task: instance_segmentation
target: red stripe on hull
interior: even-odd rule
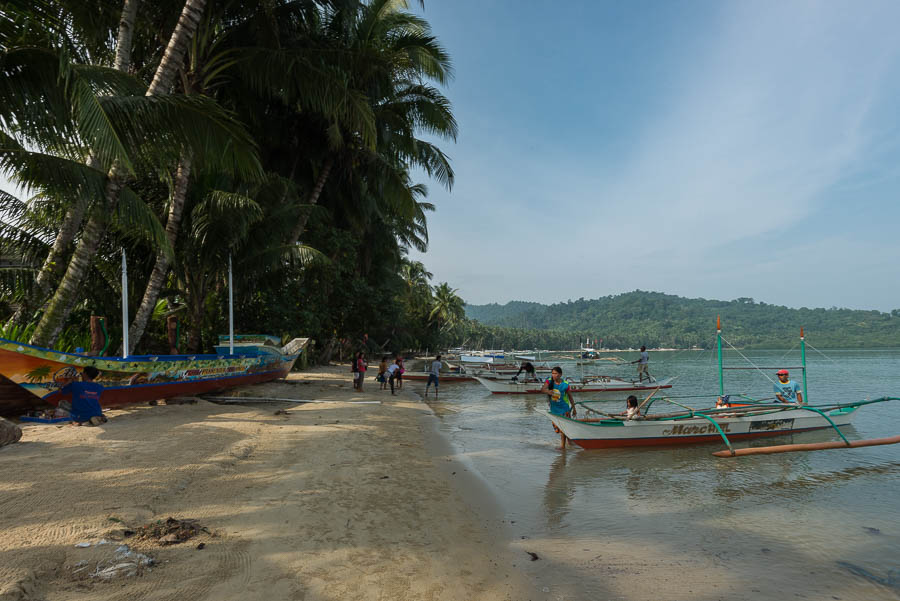
[[[717,434],[709,435],[682,437],[668,437],[621,439],[579,439],[570,441],[586,449],[612,448],[651,446],[678,446],[686,444],[696,444],[718,442],[724,442],[721,436]],[[758,432],[727,435],[730,441],[782,435],[813,430],[830,428],[830,425],[792,430]]]
[[[654,391],[658,388],[623,388],[583,389],[577,389],[573,387],[571,389],[573,393],[609,392],[610,393],[641,392]],[[520,391],[489,391],[493,394],[539,394],[541,389],[530,389],[532,390]],[[671,388],[671,385],[658,387],[661,390]]]
[[[101,396],[101,405],[105,407],[111,407],[181,396],[190,396],[232,388],[239,386],[264,382],[285,377],[289,370],[282,370],[227,378],[220,378],[192,381],[174,382],[159,384],[140,385],[117,388],[106,388]],[[60,401],[58,392],[43,399],[48,403],[55,405]]]

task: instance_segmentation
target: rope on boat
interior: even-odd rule
[[[789,354],[796,348],[798,343],[796,341],[793,345],[789,350],[785,352],[779,360],[779,362],[783,362],[784,360],[787,356]]]
[[[761,369],[751,360],[747,357],[738,349],[733,345],[728,340],[723,337],[721,337],[728,345],[742,357],[752,366],[764,376],[768,380],[774,385],[777,383],[773,380]]]
[[[807,341],[806,340],[806,345],[830,361],[834,363],[836,361],[824,353],[818,349],[816,348]]]

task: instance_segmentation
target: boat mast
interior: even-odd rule
[[[233,293],[232,270],[232,257],[229,253],[228,278],[229,300],[229,355],[234,355],[234,333],[233,310]]]
[[[122,249],[122,269],[121,278],[122,302],[123,345],[122,357],[127,359],[129,352],[129,334],[128,330],[129,326],[128,313],[128,293],[127,264],[126,253],[124,247]]]
[[[721,320],[720,316],[717,316],[717,339],[718,355],[719,377],[719,395],[722,396],[724,395],[723,360],[721,332]]]
[[[801,359],[803,382],[803,399],[805,403],[809,403],[809,399],[807,393],[806,361],[805,348],[805,339],[803,327],[801,327],[800,338]]]

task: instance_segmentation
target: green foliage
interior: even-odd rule
[[[896,313],[831,308],[797,309],[757,302],[750,298],[740,298],[730,301],[685,298],[661,293],[638,291],[591,300],[582,299],[550,305],[516,302],[500,305],[466,306],[467,315],[486,324],[511,328],[522,325],[533,331],[566,331],[577,335],[573,339],[602,338],[604,348],[634,348],[640,346],[686,348],[693,347],[710,348],[714,342],[716,315],[722,315],[724,337],[736,346],[763,348],[790,348],[798,341],[800,327],[804,327],[809,341],[817,347],[844,348],[896,347],[900,336],[900,320]],[[570,340],[567,346],[533,345],[544,348],[573,348]],[[515,348],[532,348],[531,344]]]

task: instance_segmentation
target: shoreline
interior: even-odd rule
[[[133,406],[109,411],[110,422],[96,428],[23,424],[23,441],[0,449],[0,524],[7,535],[0,540],[0,599],[153,599],[174,598],[239,600],[249,598],[322,600],[399,598],[503,601],[543,597],[525,572],[518,569],[497,502],[489,488],[437,430],[438,415],[409,386],[394,398],[370,378],[363,393],[353,391],[346,366],[330,366],[291,374],[288,383],[273,382],[229,391],[229,396],[294,398],[330,401],[313,404],[218,405],[205,401],[181,405]],[[195,520],[208,530],[185,543],[169,545],[124,536],[125,532],[168,517]],[[122,543],[158,562],[135,577],[91,578],[83,568],[107,561]],[[345,401],[382,401],[378,404],[351,404]]]

